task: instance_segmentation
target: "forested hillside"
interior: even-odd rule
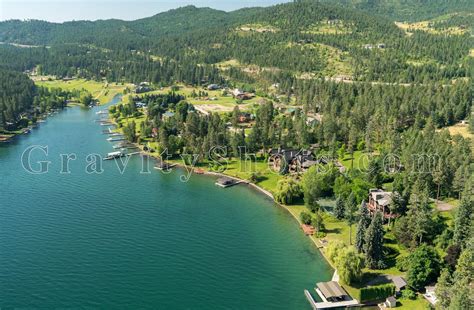
[[[0,69],[0,128],[5,128],[9,122],[15,122],[18,118],[20,113],[30,108],[33,104],[33,100],[35,92],[35,85],[25,74]]]
[[[72,94],[59,89],[50,89],[35,86],[34,82],[25,74],[0,68],[0,134],[5,130],[12,131],[28,126],[31,120],[36,121],[36,117],[47,111],[64,107],[67,99],[70,99]]]
[[[51,48],[13,50],[2,46],[0,52],[4,59],[13,53],[17,55],[15,62],[5,61],[5,67],[26,69],[41,63],[45,73],[61,76],[79,75],[84,77],[98,79],[105,77],[110,81],[132,80],[146,80],[165,83],[187,76],[186,82],[195,83],[212,71],[211,66],[220,67],[222,63],[233,61],[232,69],[223,76],[245,80],[258,78],[271,82],[270,73],[280,75],[288,74],[305,77],[320,78],[344,76],[354,80],[409,83],[421,83],[429,81],[448,83],[452,80],[469,76],[472,59],[469,55],[473,40],[468,32],[448,35],[419,30],[408,30],[396,26],[391,20],[338,6],[311,1],[299,1],[267,8],[247,9],[229,13],[205,8],[185,7],[132,22],[113,20],[91,22],[83,21],[58,24],[36,21],[9,21],[0,23],[0,41],[34,45],[46,45]],[[262,76],[248,76],[249,66],[256,66],[255,73]],[[190,78],[190,71],[196,71],[195,78]]]
[[[432,18],[441,15],[454,12],[458,12],[473,11],[473,3],[469,0],[321,0],[322,2],[337,3],[346,7],[350,7],[368,12],[374,13],[383,16],[389,17],[394,20],[403,21],[418,21]]]
[[[234,175],[272,192],[277,201],[289,205],[298,201],[297,210],[289,208],[303,223],[313,225],[318,239],[331,241],[327,253],[335,246],[333,263],[351,295],[368,285],[372,276],[385,274],[406,276],[408,285],[402,297],[403,302],[416,298],[416,294],[435,281],[443,268],[445,291],[439,298],[445,309],[468,309],[468,282],[447,293],[451,284],[469,280],[463,270],[467,255],[472,256],[468,232],[472,230],[472,188],[474,165],[472,137],[474,132],[473,88],[474,66],[472,1],[382,0],[309,1],[305,0],[263,8],[256,8],[227,12],[189,6],[135,21],[108,20],[92,22],[82,21],[59,24],[37,21],[6,21],[0,25],[0,63],[0,129],[21,124],[23,113],[40,113],[63,104],[68,95],[57,89],[36,88],[25,72],[46,84],[71,86],[72,82],[90,80],[99,85],[117,82],[126,96],[122,102],[109,108],[110,115],[127,140],[138,144],[150,154],[168,154],[171,161],[179,158],[217,172],[228,162]],[[373,187],[390,192],[389,213],[384,204],[378,216],[370,216],[364,201]],[[253,171],[241,171],[242,148],[257,155],[251,160],[256,164]],[[268,149],[283,154],[278,169],[269,171]],[[223,153],[212,159],[211,149],[222,146]],[[356,241],[353,249],[353,229],[358,219]],[[327,200],[334,200],[334,206],[321,206]],[[292,150],[305,150],[295,157]],[[471,122],[472,132],[468,132],[467,119]],[[88,92],[86,106],[93,99]],[[289,165],[297,166],[291,173]],[[364,259],[368,269],[362,269]]]

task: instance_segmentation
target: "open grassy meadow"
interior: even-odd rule
[[[238,104],[237,101],[231,94],[224,95],[223,90],[208,90],[205,88],[192,87],[181,85],[179,85],[176,93],[184,95],[187,101],[193,105],[202,113],[222,113],[233,112],[234,107],[238,105],[241,111],[251,111],[262,102],[262,97],[257,96],[249,100],[245,100]],[[137,95],[140,97],[156,94],[165,94],[173,91],[172,87],[164,87],[160,89]],[[207,93],[207,96],[195,97],[192,96],[193,92],[198,95],[199,91]]]
[[[102,104],[109,102],[112,98],[118,94],[122,94],[125,89],[128,85],[124,84],[125,85],[114,83],[100,82],[91,80],[79,79],[75,79],[67,81],[51,79],[44,80],[42,79],[35,79],[35,84],[46,87],[51,88],[59,88],[70,91],[75,90],[82,91],[84,90],[92,94],[93,98],[97,100]]]

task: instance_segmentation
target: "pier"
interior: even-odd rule
[[[126,139],[123,137],[110,137],[112,138],[108,138],[107,141],[112,142],[124,141]]]
[[[225,188],[240,184],[240,183],[244,182],[243,181],[229,177],[225,176],[218,178],[215,184],[220,187]]]
[[[359,306],[359,302],[355,299],[351,298],[347,292],[335,281],[328,282],[317,283],[317,287],[314,288],[315,291],[322,301],[323,302],[316,302],[311,294],[308,290],[305,290],[304,293],[309,302],[313,309],[322,309],[341,308],[345,308]]]
[[[311,294],[308,290],[304,290],[304,293],[307,299],[314,310],[324,309],[343,308],[353,307],[360,306],[359,302],[355,299],[351,300],[334,302],[325,301],[321,302],[316,302]],[[315,289],[318,294],[319,294],[318,289]]]

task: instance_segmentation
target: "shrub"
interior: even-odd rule
[[[312,219],[311,215],[307,212],[303,211],[300,215],[300,218],[301,222],[307,225],[310,225],[312,221]]]
[[[378,300],[382,300],[386,298],[395,294],[395,286],[392,284],[382,284],[384,285],[371,286],[362,288],[360,291],[360,302],[374,301]]]
[[[362,276],[362,270],[364,266],[364,259],[362,255],[358,254],[354,247],[348,247],[343,243],[339,241],[330,243],[326,251],[327,257],[334,265],[337,270],[340,277],[341,282],[351,285],[355,282],[359,281]]]
[[[294,202],[294,201],[302,196],[302,189],[299,183],[294,180],[295,179],[290,178],[286,178],[278,181],[275,196],[275,200],[280,203],[285,204],[290,204]]]
[[[409,289],[406,289],[402,291],[402,297],[405,299],[415,300],[416,298],[416,294],[413,290]]]

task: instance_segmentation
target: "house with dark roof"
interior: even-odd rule
[[[280,148],[276,149],[271,149],[269,152],[269,162],[272,167],[274,171],[277,171],[283,174],[304,172],[312,166],[313,166],[321,162],[315,158],[310,150],[305,150],[285,149]]]
[[[391,192],[384,191],[380,189],[370,189],[369,194],[369,198],[368,202],[367,207],[372,215],[380,211],[383,215],[384,219],[391,219],[397,217],[397,214],[393,213],[390,208],[392,201],[392,197],[393,193]]]

